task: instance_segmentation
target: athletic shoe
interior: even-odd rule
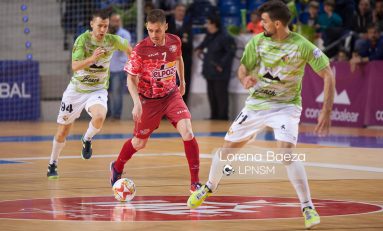
[[[198,182],[195,182],[191,184],[190,187],[190,193],[192,193],[199,189],[199,188],[203,185]]]
[[[320,218],[318,214],[315,209],[313,209],[310,207],[305,207],[303,210],[303,214],[305,221],[305,226],[308,230],[309,229],[319,224],[320,222]]]
[[[194,191],[187,201],[187,205],[190,209],[194,209],[200,206],[205,200],[212,192],[206,185],[202,185],[198,190]]]
[[[115,170],[114,165],[115,161],[112,161],[110,164],[110,181],[112,187],[117,180],[121,179],[121,177],[122,173],[119,173]]]
[[[81,153],[82,159],[90,159],[92,155],[92,145],[91,141],[87,141],[82,138],[81,140],[83,144],[82,151]]]
[[[57,169],[57,165],[54,163],[48,165],[47,175],[48,179],[57,179],[59,177],[58,174]]]

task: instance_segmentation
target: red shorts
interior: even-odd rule
[[[149,99],[141,97],[140,98],[142,106],[142,114],[140,123],[136,122],[134,130],[134,136],[141,139],[145,139],[149,137],[153,131],[159,127],[160,122],[165,115],[175,128],[179,120],[186,119],[190,119],[191,115],[178,89],[163,98],[157,99]]]

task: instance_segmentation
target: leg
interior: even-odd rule
[[[123,106],[123,97],[125,89],[127,84],[126,80],[126,76],[125,72],[119,72],[118,79],[118,87],[119,88],[115,89],[116,96],[115,97],[115,109],[113,110],[114,112],[114,118],[119,119],[121,119],[122,110]]]
[[[61,124],[59,124],[53,141],[53,145],[52,149],[51,156],[49,164],[58,163],[58,158],[61,152],[65,145],[66,139],[66,138],[68,135],[72,126],[72,124],[65,125]]]
[[[108,91],[107,111],[107,113],[106,117],[109,118],[112,116],[112,110],[114,107],[113,103],[114,101],[113,95],[115,78],[114,76],[114,72],[110,72],[109,84]]]
[[[207,80],[207,91],[208,97],[210,108],[210,119],[217,119],[217,115],[216,104],[214,94],[214,80]]]
[[[217,111],[217,115],[218,119],[223,120],[228,120],[228,111],[229,99],[229,95],[228,88],[229,80],[217,80],[219,81],[215,81],[214,91],[214,95],[217,107],[216,109]]]
[[[221,161],[219,157],[219,153],[223,154],[223,155],[227,154],[224,152],[229,149],[236,148],[242,148],[248,141],[249,140],[239,142],[235,142],[227,141],[225,140],[223,145],[222,148],[217,150],[213,157],[212,162],[210,169],[209,175],[209,179],[206,184],[211,191],[214,192],[217,188],[220,181],[223,175],[222,169],[226,163],[226,162]]]
[[[201,205],[204,201],[212,192],[216,190],[221,179],[223,174],[222,170],[226,162],[220,160],[220,153],[221,155],[233,148],[241,148],[255,135],[264,127],[264,119],[262,115],[258,112],[249,110],[245,107],[240,113],[234,121],[226,135],[224,144],[222,148],[217,150],[213,157],[211,166],[209,174],[209,179],[207,183],[198,190],[192,194],[189,198],[187,202],[187,206],[192,209],[196,208]]]
[[[308,183],[307,175],[302,162],[298,161],[293,161],[291,162],[283,162],[286,168],[290,182],[291,182],[295,189],[301,204],[301,209],[302,209],[309,206],[309,207],[314,208],[314,206],[311,199],[310,191]],[[292,149],[295,145],[291,143],[282,141],[278,141],[277,144],[278,148],[285,150],[282,152],[287,153],[292,153]]]
[[[319,215],[316,211],[312,202],[307,178],[305,170],[302,162],[298,161],[292,161],[288,162],[283,162],[286,168],[288,175],[290,181],[294,187],[298,196],[301,206],[302,211],[305,221],[305,227],[310,228],[319,224],[320,223],[320,219]],[[292,153],[292,149],[295,145],[288,142],[278,141],[278,148],[282,148],[284,153]]]
[[[284,153],[292,153],[297,141],[299,121],[301,110],[293,105],[276,111],[269,116],[266,122],[269,126],[273,128],[277,142],[277,147]],[[305,225],[307,229],[320,223],[320,219],[318,214],[315,209],[311,199],[307,176],[302,162],[298,161],[284,161],[283,164],[285,165],[289,179],[297,193],[305,219]]]
[[[134,137],[126,141],[123,146],[116,161],[112,161],[110,165],[110,169],[111,173],[110,181],[112,185],[121,177],[124,167],[127,161],[139,150],[144,148],[151,134],[159,125],[163,115],[159,108],[162,108],[162,102],[155,100],[147,100],[143,105],[143,110],[140,123],[136,122],[134,129]]]
[[[64,124],[59,124],[57,130],[57,131],[53,140],[51,155],[48,167],[48,170],[47,175],[48,179],[57,179],[58,177],[57,167],[58,163],[58,159],[61,152],[65,146],[66,141],[66,137],[67,137],[70,131],[72,124],[62,125]]]
[[[92,154],[92,148],[91,141],[94,135],[96,135],[101,129],[105,120],[107,111],[107,90],[101,90],[96,92],[90,93],[91,94],[89,98],[86,103],[85,108],[88,113],[92,118],[90,122],[87,130],[82,139],[83,145],[82,153],[81,154],[83,159],[87,159],[91,158]]]
[[[195,186],[200,183],[199,182],[199,167],[200,163],[199,158],[199,147],[192,130],[191,120],[189,119],[182,119],[178,122],[176,127],[182,137],[184,145],[185,153],[188,162],[191,180],[191,184],[193,188]],[[195,188],[190,190],[195,191]]]
[[[112,161],[110,164],[110,173],[111,171],[110,182],[112,186],[113,186],[115,182],[119,179],[120,179],[124,169],[124,166],[129,159],[139,150],[143,149],[146,145],[148,138],[143,139],[137,138],[135,135],[133,138],[126,141],[123,146],[116,161]]]

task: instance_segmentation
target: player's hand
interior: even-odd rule
[[[185,93],[186,89],[186,83],[185,82],[181,82],[178,88],[180,92],[180,93],[182,97]]]
[[[250,76],[247,76],[245,77],[240,81],[242,85],[243,85],[245,89],[248,89],[254,86],[257,82],[257,81],[254,77]]]
[[[322,110],[318,118],[318,122],[314,130],[314,133],[321,137],[326,136],[329,134],[329,130],[331,125],[331,117],[330,119],[331,112],[326,112]]]
[[[94,51],[91,57],[92,57],[92,59],[94,62],[98,60],[101,56],[102,55],[107,51],[103,48],[101,47],[97,47],[99,48],[95,48],[97,49],[95,50]]]
[[[133,120],[136,122],[140,123],[141,121],[142,111],[142,107],[141,103],[136,103],[138,104],[134,104],[133,111],[132,109]]]

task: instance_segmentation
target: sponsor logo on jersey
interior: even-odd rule
[[[176,52],[177,49],[176,45],[172,45],[169,47],[169,51],[173,53]]]
[[[93,78],[90,76],[85,76],[81,81],[81,82],[96,83],[100,81],[100,79],[98,78]]]
[[[315,48],[313,51],[313,55],[315,58],[319,58],[322,54],[321,50],[319,48]]]
[[[279,82],[281,81],[279,77],[277,75],[276,77],[272,76],[268,71],[264,76],[263,74],[263,78],[266,79],[267,82],[268,82],[267,80],[270,80],[270,82],[276,81]]]
[[[149,54],[148,57],[150,58],[151,57],[158,56],[160,54],[157,52],[155,53]]]
[[[172,62],[167,63],[163,65],[162,65],[160,70],[157,69],[152,72],[152,75],[154,79],[161,80],[168,80],[174,77],[175,77],[177,71],[176,66],[176,62],[174,61]]]

